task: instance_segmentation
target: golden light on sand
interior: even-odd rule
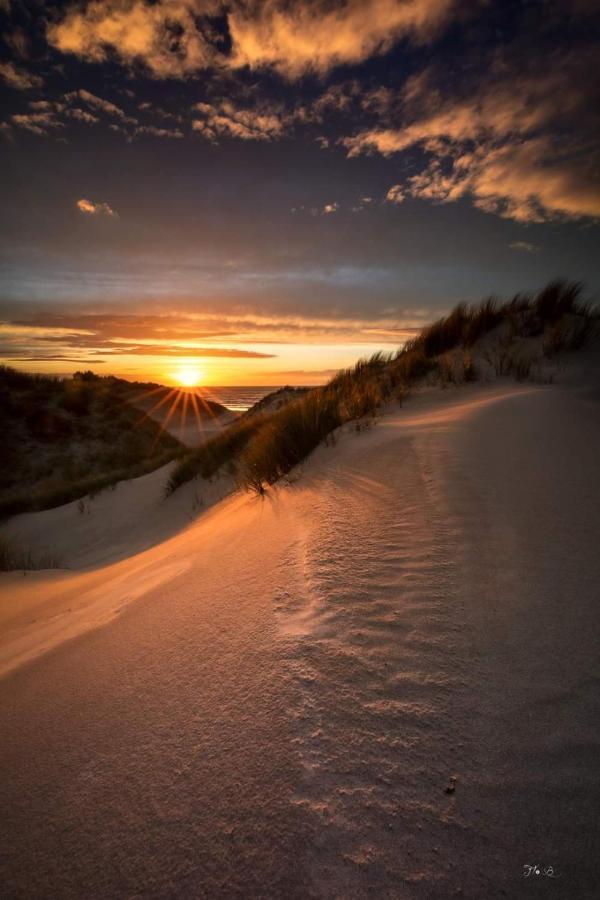
[[[180,385],[187,387],[193,387],[199,385],[202,379],[202,372],[198,367],[191,365],[183,366],[175,373],[175,378]]]

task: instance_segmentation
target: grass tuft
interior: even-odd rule
[[[165,488],[165,493],[167,497],[183,484],[197,477],[208,479],[217,474],[223,467],[231,462],[244,448],[254,433],[258,431],[263,424],[265,416],[261,414],[252,417],[242,418],[189,453],[184,456],[178,461],[171,474]]]
[[[60,567],[59,561],[53,556],[48,554],[39,556],[36,556],[29,550],[19,546],[13,541],[4,536],[0,535],[0,571],[22,571],[39,570]]]

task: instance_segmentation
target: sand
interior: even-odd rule
[[[3,679],[0,683],[5,864],[2,881],[9,896],[513,898],[523,896],[596,897],[600,871],[594,833],[598,796],[598,627],[600,498],[596,478],[600,428],[598,392],[586,375],[560,386],[476,386],[424,394],[387,413],[372,430],[357,434],[348,429],[333,447],[321,447],[288,483],[262,498],[232,494],[189,520],[173,512],[168,538],[135,537],[148,548],[125,558],[126,534],[112,538],[107,518],[118,492],[106,494],[103,559],[93,557],[93,540],[69,530],[72,563],[84,565],[78,571],[1,576]],[[145,528],[150,530],[161,501],[149,491]],[[19,526],[35,545],[35,530],[22,516]],[[65,511],[44,512],[47,530]],[[526,865],[540,865],[542,874],[525,877]]]

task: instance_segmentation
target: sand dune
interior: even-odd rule
[[[389,411],[371,432],[342,434],[335,447],[321,447],[289,483],[261,498],[233,494],[189,522],[191,495],[182,494],[162,543],[146,534],[157,528],[157,493],[132,486],[148,499],[135,541],[149,548],[120,560],[133,520],[120,535],[104,524],[104,553],[94,557],[92,530],[78,537],[63,509],[46,512],[70,534],[72,563],[85,566],[81,571],[2,576],[0,586],[3,621],[1,702],[5,736],[2,753],[6,862],[3,884],[9,896],[114,896],[487,898],[529,896],[533,885],[522,874],[529,863],[553,868],[558,879],[538,876],[551,896],[595,897],[599,873],[592,837],[598,800],[598,657],[597,600],[600,584],[597,544],[600,502],[595,482],[600,426],[595,390],[584,390],[574,385],[470,387],[416,396],[403,410]],[[119,489],[105,496],[105,523],[120,501]],[[23,516],[18,526],[35,542],[37,524]]]

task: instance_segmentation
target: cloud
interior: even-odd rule
[[[600,188],[594,175],[594,161],[592,156],[579,146],[565,152],[554,146],[550,139],[541,137],[517,143],[509,143],[496,148],[484,146],[450,161],[447,170],[440,160],[434,159],[424,172],[409,179],[409,192],[412,196],[425,198],[440,202],[447,202],[471,195],[476,208],[521,222],[542,222],[553,218],[572,219],[583,217],[596,218],[600,216]]]
[[[76,203],[77,208],[84,214],[88,215],[97,216],[95,215],[118,218],[118,214],[105,202],[94,203],[94,202],[81,198]]]
[[[417,144],[433,150],[441,151],[451,143],[472,140],[491,140],[529,133],[546,125],[556,116],[557,108],[555,100],[558,92],[562,93],[561,114],[577,114],[585,105],[585,99],[580,90],[570,90],[564,80],[564,67],[558,66],[559,71],[520,78],[518,93],[514,89],[515,73],[511,79],[494,80],[470,92],[468,97],[443,96],[435,87],[431,73],[427,70],[409,81],[396,101],[408,121],[400,127],[373,128],[342,139],[350,157],[364,153],[375,152],[389,156]]]
[[[500,65],[492,66],[488,79],[464,96],[444,95],[436,87],[429,69],[408,81],[396,105],[403,123],[398,127],[389,122],[342,139],[350,157],[375,152],[387,157],[418,145],[426,155],[426,163],[422,171],[390,189],[396,194],[423,198],[444,203],[468,196],[479,209],[524,222],[600,216],[600,191],[595,174],[596,166],[593,133],[599,122],[592,111],[596,104],[588,84],[586,55],[581,53],[556,60],[549,71],[521,74]]]
[[[344,116],[352,113],[359,106],[364,93],[358,80],[354,79],[349,81],[331,85],[311,102],[305,105],[301,105],[296,108],[295,116],[298,121],[312,123],[320,123],[331,120],[332,115]]]
[[[53,314],[40,314],[26,320],[0,322],[0,358],[24,361],[67,360],[83,362],[103,362],[113,357],[132,356],[152,356],[179,358],[271,359],[276,354],[241,347],[201,346],[192,342],[195,331],[197,340],[207,341],[220,335],[217,331],[199,331],[196,320],[169,316],[128,316],[94,315],[68,316]],[[131,333],[129,339],[123,336],[123,331]],[[74,330],[69,330],[66,325],[72,326]]]
[[[267,141],[282,137],[284,130],[284,120],[280,114],[268,107],[263,107],[255,110],[238,108],[229,100],[222,100],[214,105],[206,103],[199,103],[194,107],[195,111],[200,117],[192,120],[192,129],[202,134],[210,140],[215,141],[219,136],[234,137],[244,140],[254,140]]]
[[[512,249],[528,253],[534,253],[540,250],[540,246],[534,244],[526,241],[515,241],[508,245]]]
[[[10,121],[15,125],[31,132],[39,136],[46,135],[50,130],[63,127],[63,123],[56,119],[53,111],[43,111],[25,114],[13,114]]]
[[[152,74],[160,78],[182,77],[205,68],[214,55],[202,32],[197,26],[197,17],[218,11],[218,4],[209,0],[205,2],[162,0],[151,4],[143,0],[94,0],[82,6],[74,4],[70,6],[61,20],[49,26],[47,33],[49,43],[64,53],[70,53],[94,62],[103,62],[111,52],[127,64],[144,63]]]
[[[66,110],[66,115],[71,118],[86,124],[94,124],[99,122],[99,118],[90,113],[77,107]]]
[[[124,345],[124,346],[108,350],[103,350],[102,354],[111,356],[120,355],[133,355],[150,356],[189,357],[199,358],[201,357],[236,358],[245,359],[243,358],[259,359],[274,358],[276,354],[232,348],[175,346],[161,345]]]
[[[218,0],[161,0],[151,3],[146,0],[93,0],[83,5],[72,3],[61,18],[46,29],[49,43],[59,50],[95,62],[103,62],[112,53],[128,65],[143,63],[154,76],[161,78],[184,78],[211,67],[251,68],[272,67],[287,78],[295,78],[307,72],[326,73],[337,65],[360,63],[375,54],[385,53],[403,36],[425,42],[449,19],[455,0],[347,0],[343,5],[327,0],[232,0],[225,2]],[[231,44],[231,52],[223,52],[214,19],[221,15],[226,23]]]
[[[84,102],[88,105],[110,116],[117,118],[126,123],[136,125],[138,120],[135,118],[127,115],[119,106],[96,95],[84,89],[69,93],[64,96],[67,101],[80,100]]]
[[[258,0],[252,3],[235,5],[229,13],[228,21],[232,42],[232,64],[237,67],[246,66],[253,68],[271,66],[288,78],[295,78],[307,72],[325,73],[339,65],[360,63],[373,55],[387,52],[399,38],[410,36],[422,41],[430,38],[448,18],[453,5],[453,0],[350,0],[343,4],[313,0],[302,0],[292,4],[279,0]]]
[[[168,129],[152,126],[139,126],[135,128],[135,135],[148,135],[160,138],[180,139],[184,137],[184,135],[182,131],[178,129]]]
[[[37,356],[33,355],[25,356],[15,356],[5,355],[5,357],[16,362],[30,362],[41,361],[45,362],[50,361],[66,361],[81,364],[91,364],[96,365],[105,363],[105,360],[101,360],[96,358],[87,359],[79,357],[60,355],[41,355]]]
[[[400,184],[396,184],[391,187],[388,191],[386,195],[386,200],[393,203],[398,204],[402,203],[405,198],[405,194]]]
[[[29,90],[35,88],[39,88],[43,83],[43,78],[16,67],[12,62],[0,62],[0,79],[10,86],[18,90]]]
[[[4,346],[11,342],[27,345],[29,351],[34,343],[36,352],[48,352],[47,344],[60,345],[61,351],[121,350],[126,347],[137,346],[159,347],[168,346],[183,353],[200,342],[204,347],[218,341],[246,345],[258,342],[261,346],[271,341],[296,343],[300,337],[324,340],[355,340],[358,336],[367,341],[397,344],[413,333],[432,316],[429,310],[416,311],[404,309],[401,314],[401,321],[390,315],[380,319],[347,318],[340,316],[340,310],[330,311],[323,317],[313,318],[302,315],[268,315],[264,313],[224,314],[220,312],[210,313],[130,314],[37,311],[27,317],[0,322],[0,340]],[[50,352],[58,352],[54,345]]]

